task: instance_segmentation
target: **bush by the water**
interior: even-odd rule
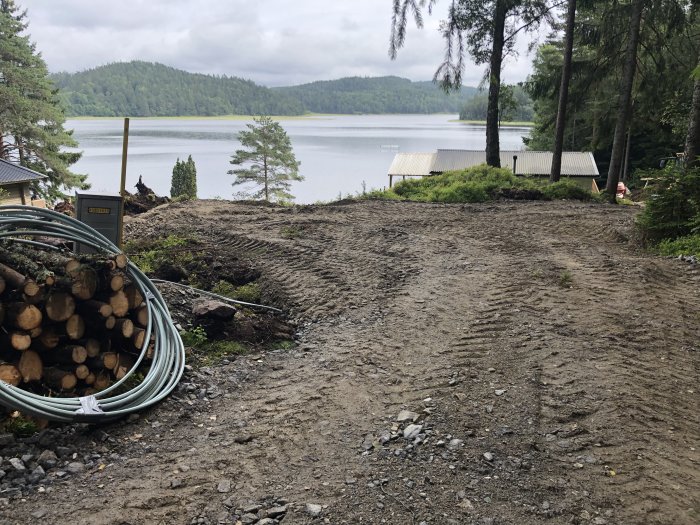
[[[661,170],[645,170],[643,175],[654,180],[654,184],[649,190],[645,208],[638,218],[638,225],[645,241],[651,244],[656,244],[664,240],[670,240],[689,235],[700,226],[700,168],[687,169],[674,165]]]
[[[579,186],[574,181],[566,180],[550,184],[531,178],[516,176],[508,169],[491,167],[483,164],[468,169],[427,177],[410,179],[397,183],[394,188],[383,191],[374,191],[367,194],[366,198],[382,198],[429,202],[460,203],[476,203],[496,200],[500,198],[538,200],[566,199],[581,200],[592,200],[592,194]]]

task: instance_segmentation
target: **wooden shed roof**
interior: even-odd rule
[[[0,158],[0,186],[18,183],[36,181],[47,178],[47,176],[26,168]]]
[[[438,149],[436,153],[398,153],[395,157],[389,170],[389,175],[396,176],[425,176],[448,171],[459,170],[486,163],[485,151],[479,150]],[[536,175],[545,176],[550,174],[553,152],[500,150],[501,167],[513,169],[513,156],[517,154],[516,175]],[[598,177],[599,173],[592,152],[563,152],[561,176],[578,177]]]

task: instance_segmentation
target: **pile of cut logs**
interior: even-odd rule
[[[123,377],[133,366],[144,345],[148,320],[148,311],[141,293],[129,279],[126,272],[128,262],[125,255],[76,255],[47,251],[22,244],[1,243],[0,248],[0,380],[43,395],[86,396],[104,389]],[[152,356],[153,344],[151,340],[147,356]]]

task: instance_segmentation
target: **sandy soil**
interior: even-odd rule
[[[700,270],[685,263],[641,254],[627,241],[635,211],[629,208],[577,203],[504,203],[468,206],[369,202],[290,208],[280,208],[202,201],[164,206],[131,221],[129,235],[184,229],[221,245],[221,249],[248,259],[262,272],[266,300],[282,306],[301,329],[296,349],[243,357],[221,366],[189,371],[179,393],[137,420],[75,433],[84,460],[95,467],[59,478],[0,510],[6,523],[89,524],[189,524],[264,523],[471,524],[700,524],[700,352]]]

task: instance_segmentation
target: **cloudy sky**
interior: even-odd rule
[[[390,61],[388,52],[392,0],[17,0],[17,4],[28,10],[29,32],[52,72],[65,71],[73,72],[117,61],[142,60],[158,62],[189,71],[243,77],[267,86],[290,85],[355,75],[366,76],[396,75],[416,80],[430,80],[443,52],[443,42],[438,32],[439,21],[444,15],[448,1],[442,0],[421,31],[411,24],[406,46],[401,50],[397,60]],[[519,42],[520,56],[508,60],[504,69],[505,82],[523,81],[530,70],[532,58],[526,51],[526,42]],[[478,85],[484,68],[471,65],[465,73],[465,85]]]

